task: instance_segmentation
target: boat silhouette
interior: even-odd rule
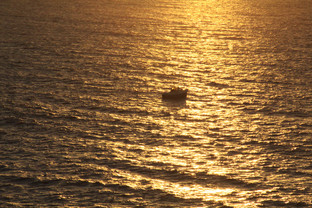
[[[183,100],[187,98],[187,95],[188,89],[174,88],[173,88],[169,91],[171,92],[166,92],[162,94],[162,99],[167,100]]]

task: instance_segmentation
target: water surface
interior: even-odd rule
[[[50,1],[2,0],[0,4],[1,23],[0,42],[0,90],[1,94],[0,109],[0,205],[6,207],[40,206],[45,207],[233,207],[312,207],[312,29],[312,2],[308,0],[217,1],[213,0],[169,0],[67,1],[54,0]],[[175,86],[189,89],[188,100],[180,102],[161,101],[161,93]]]

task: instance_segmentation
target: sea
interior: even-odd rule
[[[153,208],[196,207],[243,208],[272,207],[312,207],[312,0],[45,0],[0,0],[0,207],[88,207]],[[187,100],[162,100],[162,94],[174,87],[188,89]]]

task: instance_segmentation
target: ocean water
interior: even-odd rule
[[[34,0],[0,0],[0,207],[240,207],[312,207],[312,0],[150,0]],[[161,94],[176,85],[189,90],[187,100],[178,102],[162,101]]]

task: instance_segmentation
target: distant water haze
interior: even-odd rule
[[[120,0],[116,1],[100,0],[91,1],[87,0],[49,1],[1,0],[0,8],[0,207],[223,207],[247,208],[254,207],[312,207],[312,0],[307,0],[194,0]],[[188,90],[187,99],[182,101],[162,100],[162,93],[169,91],[173,86]]]

